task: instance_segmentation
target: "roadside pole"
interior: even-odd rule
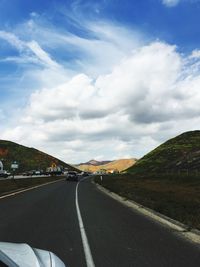
[[[19,166],[17,162],[15,161],[11,164],[11,168],[13,172],[13,180],[14,178],[15,170],[18,169]]]

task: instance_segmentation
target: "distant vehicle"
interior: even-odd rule
[[[6,171],[0,173],[0,178],[7,178],[9,176],[6,172]]]
[[[77,172],[75,171],[69,171],[67,174],[66,181],[74,181],[78,182],[79,178],[79,176]]]
[[[79,174],[83,177],[85,177],[89,176],[89,173],[87,172],[81,172],[81,174]]]
[[[0,177],[2,178],[6,178],[11,175],[11,174],[4,170],[3,168],[3,164],[0,160]]]
[[[47,173],[51,175],[62,175],[63,174],[62,167],[61,166],[57,166],[54,162],[50,168],[49,166],[46,170],[46,174]]]
[[[29,176],[29,173],[27,172],[23,172],[22,175],[25,176]]]
[[[41,175],[41,171],[35,171],[34,175]]]
[[[10,172],[6,171],[4,171],[4,175],[6,178],[12,175]]]
[[[29,171],[27,171],[22,174],[24,176],[30,176],[34,175],[35,171],[33,170]]]
[[[19,244],[3,242],[0,242],[0,266],[9,267],[17,267],[15,266],[26,267],[28,266],[33,267],[37,266],[48,267],[52,266],[57,267],[66,267],[64,263],[53,253],[52,252],[39,249],[33,248],[26,244]]]

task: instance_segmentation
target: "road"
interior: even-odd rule
[[[200,267],[200,248],[193,244],[179,237],[176,233],[169,229],[124,206],[98,190],[94,184],[88,179],[80,183],[78,189],[78,203],[86,233],[93,260],[96,267],[187,267]],[[45,186],[11,197],[0,200],[0,240],[10,242],[25,242],[35,247],[53,251],[70,267],[87,267],[80,232],[75,199],[76,193],[76,182],[69,182],[61,181],[56,183]]]

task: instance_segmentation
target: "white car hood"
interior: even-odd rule
[[[65,267],[65,265],[55,254],[51,252],[33,248],[26,244],[20,244],[12,243],[0,242],[0,260],[10,267],[61,267]]]

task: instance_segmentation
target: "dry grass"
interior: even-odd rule
[[[142,177],[138,177],[131,175],[125,174],[127,175],[117,175],[103,176],[103,180],[102,184],[98,176],[95,178],[96,182],[100,183],[104,186],[112,191],[117,193],[129,199],[131,199],[137,202],[153,209],[172,218],[180,221],[186,224],[190,227],[200,229],[200,178],[194,177],[166,176],[168,177],[156,176],[159,178],[151,178],[153,177],[146,178]]]
[[[3,195],[9,192],[26,188],[42,184],[53,181],[61,179],[61,177],[57,176],[58,177],[53,177],[37,178],[33,178],[15,179],[0,180],[0,195]]]

